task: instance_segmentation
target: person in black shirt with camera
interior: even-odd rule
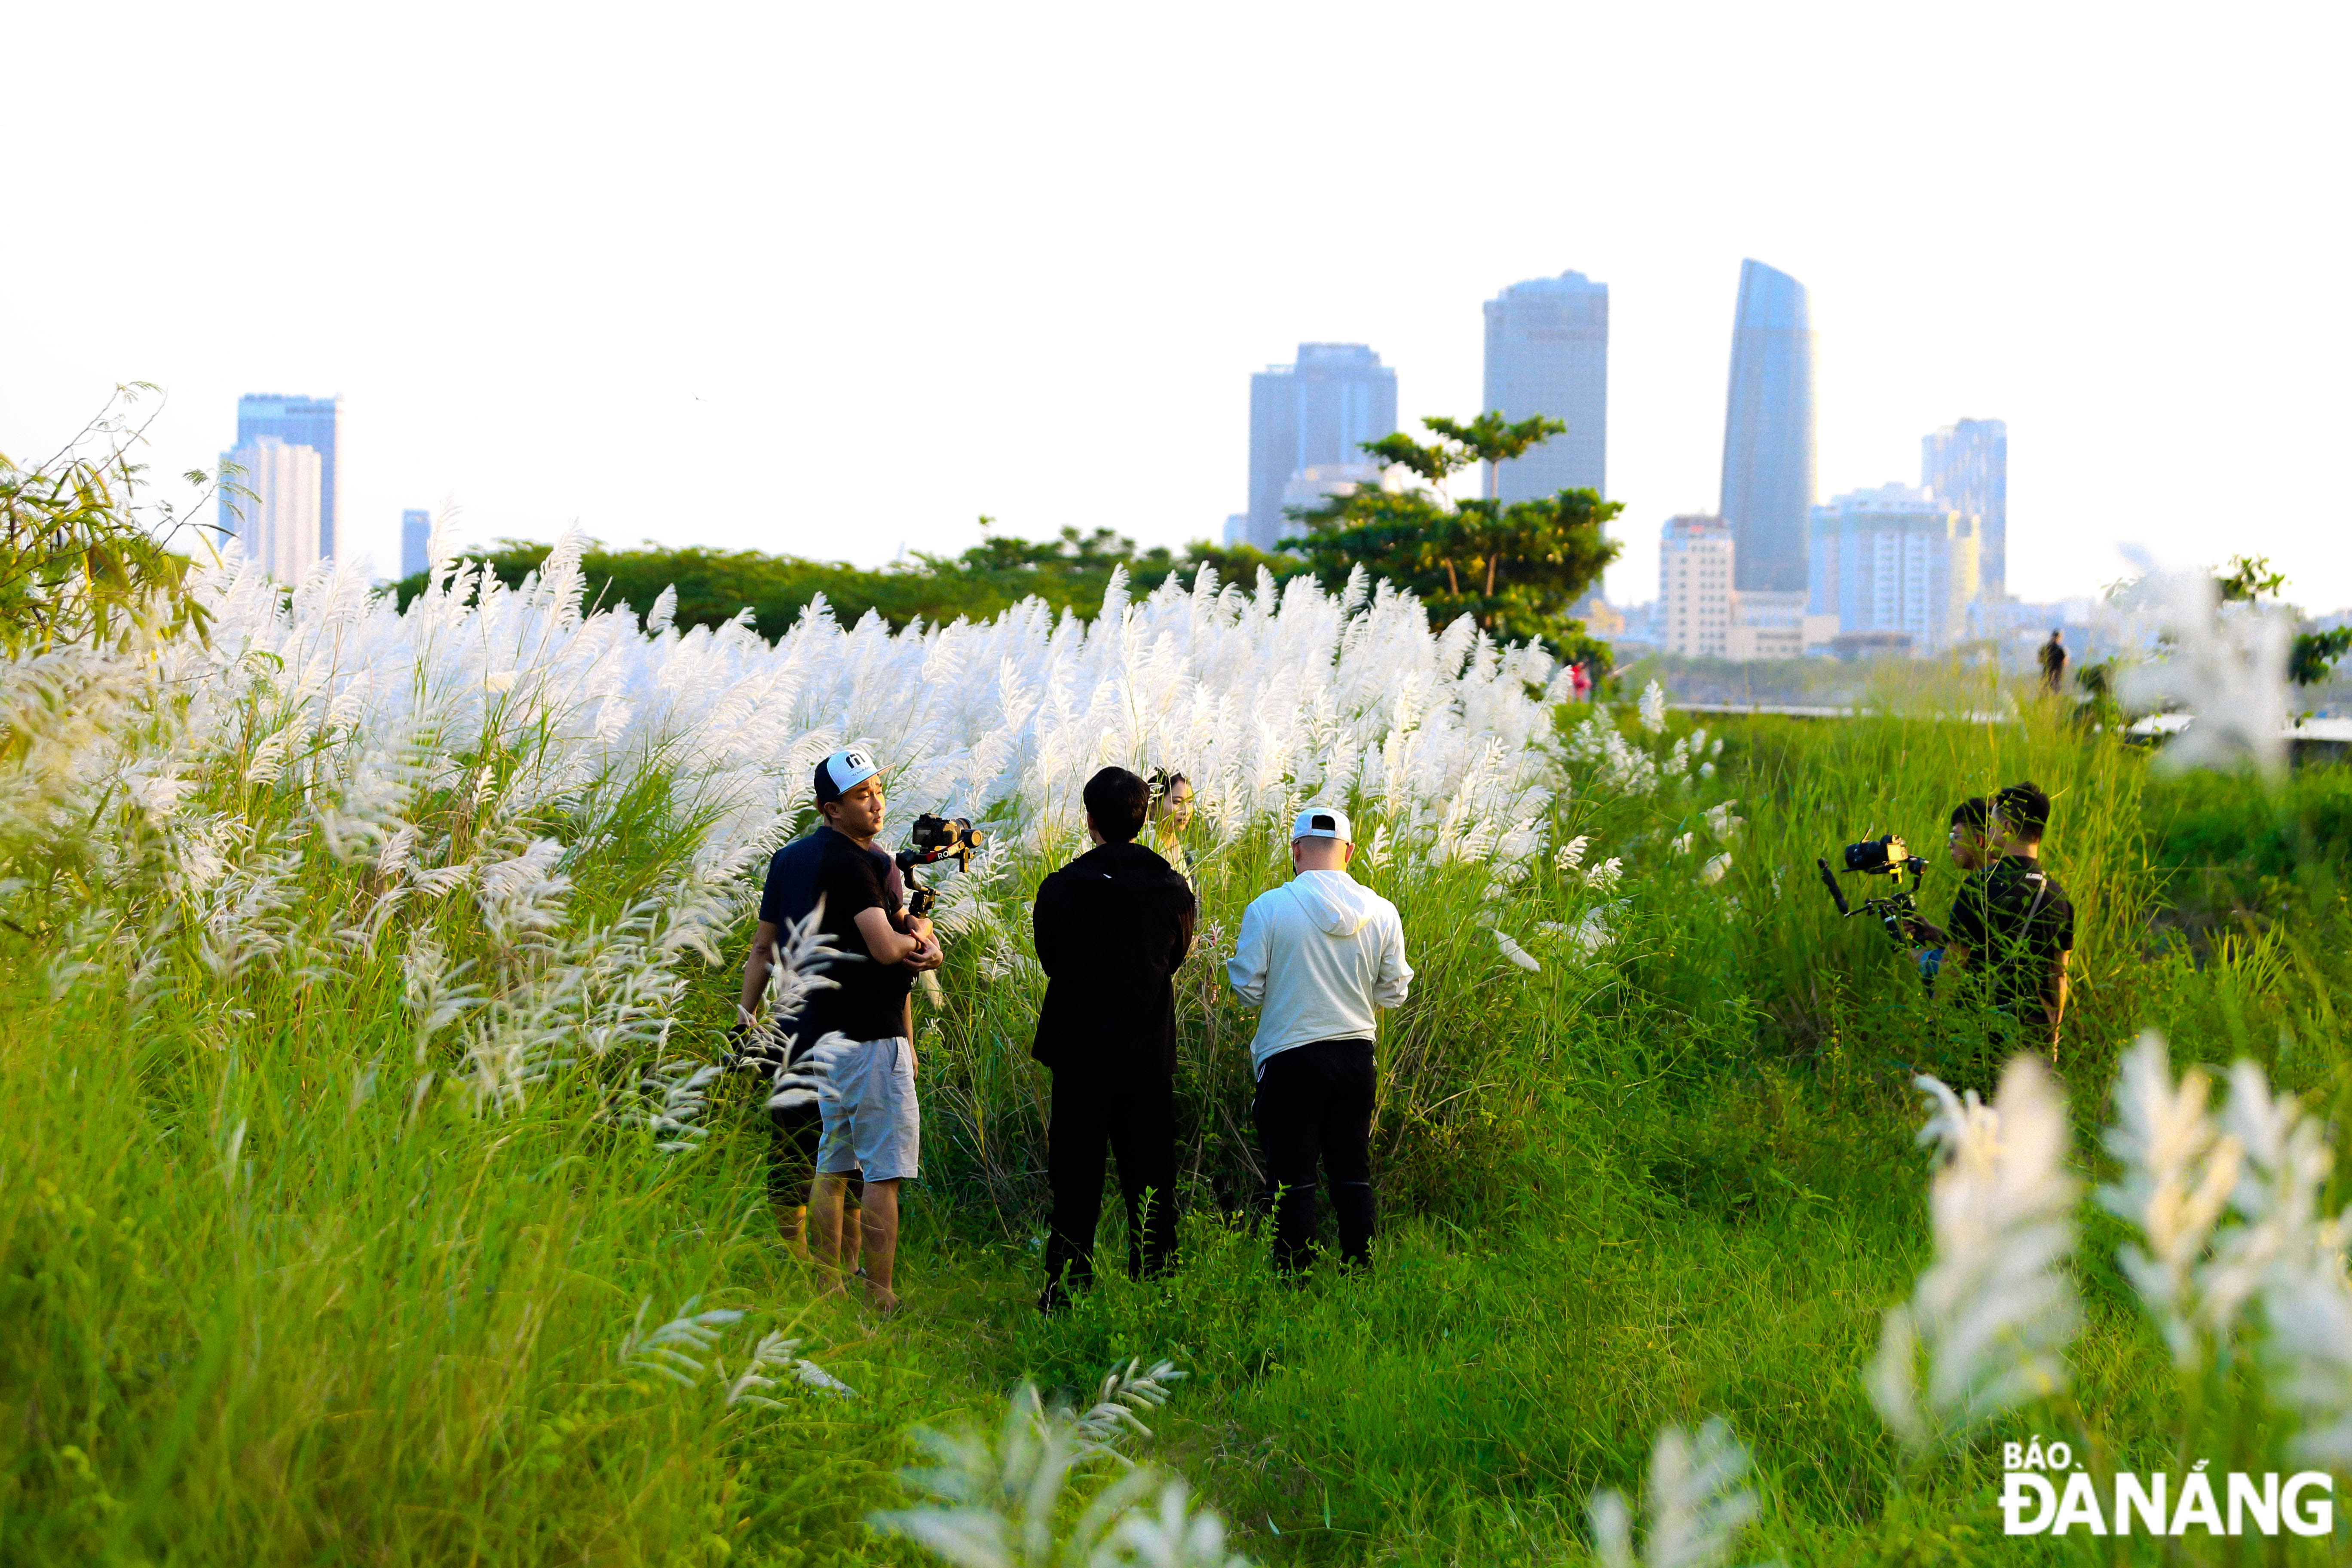
[[[2051,813],[2050,797],[2035,784],[2025,782],[2003,788],[1992,800],[1991,839],[2000,858],[1964,884],[1952,910],[1944,967],[1974,976],[1980,998],[2042,1042],[2055,1045],[2068,996],[2069,962],[2074,937],[2074,911],[2063,890],[2041,865],[2040,848]]]
[[[813,1251],[826,1265],[853,1266],[841,1232],[851,1184],[862,1179],[864,1201],[856,1220],[870,1300],[887,1312],[898,1305],[893,1279],[899,1184],[919,1175],[919,1120],[908,995],[914,973],[939,967],[942,954],[929,921],[907,914],[892,859],[875,847],[887,810],[879,769],[869,753],[855,747],[833,753],[815,767],[815,797],[824,826],[775,857],[751,960],[747,962],[740,1008],[747,1022],[768,986],[771,959],[783,922],[822,904],[821,930],[840,957],[826,968],[834,985],[809,995],[793,1027],[795,1058],[833,1033],[851,1047],[829,1068],[830,1089],[822,1103],[807,1220]],[[799,1144],[806,1128],[779,1124],[780,1144]],[[798,1150],[786,1145],[774,1155],[789,1164]]]
[[[1053,1071],[1047,1163],[1053,1205],[1040,1309],[1051,1312],[1069,1290],[1089,1284],[1108,1152],[1116,1155],[1129,1223],[1130,1276],[1163,1269],[1176,1246],[1175,1157],[1172,1081],[1175,1065],[1174,975],[1192,948],[1196,904],[1189,883],[1160,855],[1134,841],[1145,825],[1152,793],[1141,776],[1116,766],[1099,771],[1083,790],[1087,828],[1096,847],[1042,880],[1034,905],[1034,948],[1048,979],[1032,1054]]]

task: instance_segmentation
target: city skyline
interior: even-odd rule
[[[1780,592],[1802,591],[1807,587],[1806,518],[1818,492],[1814,384],[1815,342],[1808,290],[1795,278],[1753,259],[1744,259],[1739,275],[1730,360],[1717,514],[1728,524],[1737,547],[1736,588]]]
[[[1414,47],[1304,12],[1250,17],[1260,48],[1224,47],[1222,20],[1177,37],[1124,13],[1076,31],[1044,16],[940,18],[896,43],[877,80],[824,68],[862,37],[845,15],[795,18],[722,4],[642,37],[591,23],[550,40],[519,16],[487,17],[460,51],[429,27],[374,28],[339,12],[236,33],[199,5],[112,29],[87,8],[37,7],[11,37],[29,57],[107,58],[118,111],[81,126],[68,79],[33,73],[0,102],[0,133],[37,149],[73,124],[116,209],[153,232],[224,236],[217,175],[266,144],[283,199],[238,205],[231,244],[25,248],[0,303],[12,356],[0,393],[0,451],[54,450],[129,380],[168,392],[140,456],[164,495],[227,445],[236,396],[274,387],[349,394],[338,458],[338,550],[396,566],[402,509],[451,500],[460,541],[560,532],[857,559],[968,548],[982,511],[1029,537],[1110,524],[1147,543],[1181,544],[1238,510],[1246,373],[1308,341],[1368,341],[1402,371],[1398,424],[1477,408],[1484,370],[1471,302],[1569,264],[1611,285],[1607,488],[1629,506],[1614,596],[1648,597],[1663,520],[1717,508],[1730,285],[1742,255],[1770,261],[1811,291],[1821,493],[1915,474],[1920,437],[1962,415],[1997,414],[2015,430],[2006,588],[2028,601],[2087,591],[2128,571],[2119,542],[2186,563],[2208,560],[2215,495],[2315,608],[2352,601],[2352,504],[2332,479],[2352,392],[2331,370],[2352,347],[2352,304],[2329,270],[2352,218],[2332,199],[2342,100],[2326,73],[2352,17],[2259,16],[2206,36],[2076,13],[2000,11],[1983,26],[1918,14],[1724,14],[1701,30],[1640,8],[1489,8]],[[1480,82],[1494,142],[1545,172],[1537,190],[1479,198],[1457,119],[1432,80]],[[1897,70],[1916,93],[1984,112],[1907,117],[1857,136],[1850,93],[1790,93],[1790,81],[1870,80]],[[1380,112],[1385,153],[1332,132],[1328,96],[1298,90],[1305,59]],[[1913,240],[1889,205],[1929,179],[1958,222]],[[1611,59],[1569,121],[1547,88],[1559,58]],[[1070,397],[1110,341],[1151,368],[1120,378],[1118,396]],[[680,468],[730,471],[726,506],[686,502]],[[2187,279],[2230,305],[2210,327],[2179,330]],[[1353,213],[1375,183],[1392,211],[1374,232]],[[693,242],[632,212],[694,212]],[[351,91],[333,63],[362,54],[382,66]],[[1135,50],[1168,62],[1139,79],[1106,63]]]
[[[1514,283],[1483,304],[1485,328],[1482,412],[1497,411],[1515,422],[1538,416],[1559,419],[1568,427],[1522,458],[1501,465],[1489,480],[1492,493],[1507,503],[1545,497],[1576,487],[1600,490],[1607,500],[1606,469],[1609,285],[1593,281],[1581,272],[1568,269],[1558,276]]]

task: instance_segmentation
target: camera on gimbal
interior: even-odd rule
[[[1916,894],[1904,884],[1918,882],[1928,867],[1925,858],[1912,854],[1902,837],[1890,833],[1879,838],[1849,845],[1843,849],[1843,868],[1849,873],[1889,878],[1895,889],[1886,895],[1866,899],[1857,907],[1851,907],[1826,859],[1816,860],[1821,876],[1843,918],[1864,913],[1877,919],[1894,941],[1906,949],[1915,943],[1941,941],[1944,934],[1919,915]]]
[[[908,914],[918,918],[928,916],[936,902],[936,890],[915,879],[913,868],[951,858],[957,861],[960,870],[968,869],[970,858],[985,843],[986,832],[975,828],[968,818],[926,815],[918,816],[910,834],[910,847],[897,853],[894,862],[906,876],[908,886]]]

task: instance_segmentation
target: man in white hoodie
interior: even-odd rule
[[[1227,975],[1239,998],[1262,1009],[1251,1055],[1257,1085],[1254,1113],[1276,1210],[1276,1263],[1286,1271],[1304,1268],[1315,1245],[1318,1161],[1331,1183],[1343,1261],[1350,1267],[1368,1265],[1374,1218],[1369,1146],[1375,1096],[1374,1037],[1377,1008],[1394,1008],[1405,1001],[1412,972],[1406,961],[1401,919],[1393,904],[1355,881],[1346,869],[1353,850],[1349,820],[1337,809],[1310,807],[1296,818],[1292,847],[1295,879],[1254,900],[1245,912]]]

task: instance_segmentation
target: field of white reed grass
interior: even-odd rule
[[[1025,606],[983,626],[843,627],[818,611],[771,645],[742,626],[677,633],[664,606],[584,606],[570,546],[519,591],[451,564],[404,610],[330,568],[288,594],[235,562],[195,577],[212,629],[108,655],[69,647],[0,666],[0,1091],[12,1110],[0,1180],[0,1558],[132,1563],[1743,1563],[2156,1561],[2149,1540],[2003,1532],[2004,1444],[2068,1442],[2108,1501],[2117,1478],[2352,1467],[2345,1260],[2344,844],[2322,784],[2236,779],[2186,796],[2132,751],[1989,682],[1962,712],[1696,727],[1662,700],[1579,710],[1543,654],[1495,647],[1381,586],[1173,584],[1085,622]],[[900,1319],[866,1318],[784,1251],[761,1194],[763,1081],[719,1070],[760,863],[805,820],[814,760],[854,739],[889,765],[893,819],[943,809],[985,824],[989,852],[941,887],[950,962],[918,1011],[930,1159],[909,1216]],[[1068,1315],[1035,1317],[1045,1083],[1025,1052],[1040,988],[1024,900],[1079,841],[1078,787],[1107,763],[1191,776],[1202,940],[1180,987],[1184,1267],[1149,1286],[1110,1278]],[[1281,1287],[1253,1229],[1245,1013],[1218,978],[1244,904],[1283,873],[1277,825],[1311,800],[1352,810],[1366,878],[1402,906],[1420,981],[1384,1034],[1376,1155],[1386,1226],[1375,1275]],[[1908,962],[1827,907],[1811,860],[1865,832],[1936,844],[1951,801],[2030,774],[2060,800],[2050,858],[2082,910],[2077,1006],[2054,1058],[2004,1067],[1979,1021],[1926,1001]],[[2264,1539],[2261,1561],[2340,1561],[2333,1531]],[[2241,846],[2200,863],[2173,853],[2190,831]],[[2192,1532],[2176,1561],[2237,1561]]]

